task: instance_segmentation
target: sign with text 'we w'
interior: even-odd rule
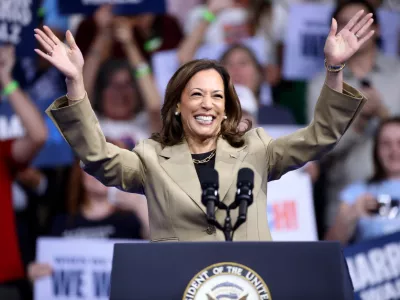
[[[133,242],[142,243],[147,241],[141,241],[86,239],[54,238],[40,238],[37,243],[37,262],[49,264],[53,270],[52,276],[42,278],[35,282],[34,291],[34,300],[50,299],[55,300],[108,300],[110,291],[110,283],[113,253],[113,247],[116,242]]]

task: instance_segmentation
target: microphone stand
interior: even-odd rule
[[[234,202],[230,205],[228,206],[221,202],[220,201],[217,208],[226,210],[226,215],[223,226],[216,220],[214,215],[213,217],[208,219],[209,224],[213,225],[214,226],[218,229],[222,231],[223,231],[225,238],[226,241],[233,241],[233,235],[236,230],[246,221],[246,217],[240,217],[240,215],[236,221],[234,226],[232,226],[232,221],[230,213],[231,210],[236,208],[237,204]]]

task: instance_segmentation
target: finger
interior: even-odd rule
[[[43,58],[53,64],[53,60],[52,57],[47,54],[46,54],[42,51],[39,49],[34,49],[35,52]]]
[[[346,25],[343,29],[346,29],[350,31],[354,26],[357,22],[364,12],[364,10],[361,10],[355,14],[352,18]]]
[[[372,31],[371,31],[360,40],[359,41],[360,45],[364,44],[367,40],[371,38],[375,32],[373,29]]]
[[[355,33],[359,33],[358,32],[364,25],[368,23],[368,22],[371,18],[373,14],[371,13],[370,13],[366,15],[358,22],[357,23],[351,30],[351,32]]]
[[[49,53],[53,51],[53,48],[45,41],[43,39],[40,35],[36,34],[35,35],[36,39],[38,40],[40,44],[44,49],[47,53]]]
[[[332,18],[331,28],[330,29],[329,36],[336,36],[337,30],[337,22],[335,18]]]
[[[364,25],[357,33],[356,31],[357,36],[359,36],[359,38],[362,38],[365,33],[370,27],[373,23],[374,21],[373,19],[369,19],[367,23],[365,24]]]
[[[78,49],[78,47],[74,38],[70,30],[67,30],[66,34],[66,38],[68,46],[72,49]]]
[[[42,38],[42,40],[46,42],[51,48],[52,49],[54,48],[56,44],[41,30],[39,29],[35,29],[34,32]]]
[[[51,40],[57,45],[61,43],[61,41],[59,40],[48,26],[44,25],[43,27],[45,31]]]

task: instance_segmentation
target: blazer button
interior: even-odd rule
[[[209,225],[206,230],[207,234],[211,235],[215,233],[216,231],[216,230],[215,226]]]

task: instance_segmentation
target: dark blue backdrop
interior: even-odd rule
[[[165,13],[166,9],[166,5],[165,0],[139,0],[133,1],[129,4],[118,4],[119,0],[109,1],[106,0],[102,1],[104,4],[114,2],[113,8],[114,14],[121,15],[132,15],[149,12],[159,14]],[[59,6],[60,14],[73,14],[77,13],[81,14],[90,15],[99,7],[99,1],[85,0],[59,0]],[[124,2],[129,2],[125,0]]]

